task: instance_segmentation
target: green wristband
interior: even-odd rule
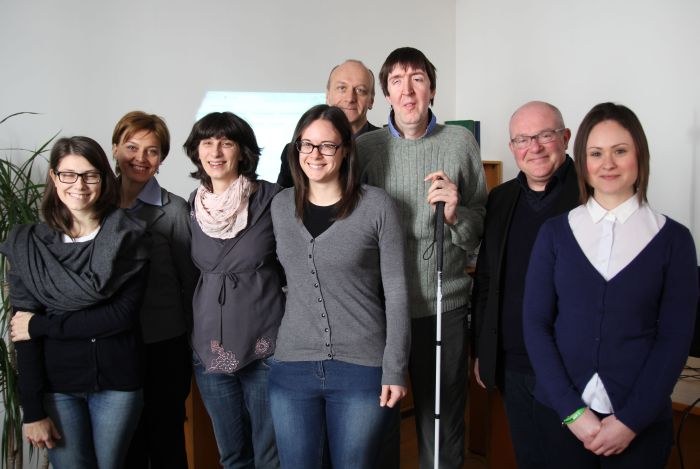
[[[571,414],[565,418],[562,422],[563,425],[568,425],[572,423],[577,420],[580,416],[584,414],[587,408],[588,407],[581,407]]]

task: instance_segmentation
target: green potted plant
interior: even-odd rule
[[[40,156],[47,151],[56,134],[35,150],[19,148],[10,148],[0,149],[0,243],[4,240],[14,225],[35,222],[39,220],[39,203],[42,197],[45,184],[35,165]],[[5,257],[0,253],[0,295],[2,309],[0,311],[0,377],[0,398],[3,402],[5,411],[2,417],[0,448],[0,469],[10,469],[21,468],[23,456],[22,418],[18,395],[14,348],[8,336],[8,330],[11,313],[6,277],[8,267]],[[0,125],[13,117],[23,114],[37,114],[30,112],[17,112],[0,120]]]

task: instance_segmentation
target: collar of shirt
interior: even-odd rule
[[[422,138],[432,133],[435,129],[437,125],[437,121],[436,117],[430,108],[428,109],[429,115],[429,122],[425,132],[421,138]],[[401,133],[396,127],[394,123],[394,112],[392,109],[389,116],[388,123],[389,130],[392,136],[396,138],[404,138]]]
[[[151,177],[144,186],[133,203],[129,210],[135,209],[142,204],[146,204],[156,206],[162,206],[161,192],[161,188],[155,177]]]
[[[592,197],[589,198],[586,204],[586,208],[594,224],[597,224],[609,214],[613,215],[615,220],[621,223],[625,223],[629,217],[637,211],[640,207],[639,201],[636,193],[626,201],[609,211],[604,208]]]

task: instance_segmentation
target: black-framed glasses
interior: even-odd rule
[[[532,140],[536,140],[539,144],[545,144],[554,141],[558,133],[566,129],[561,127],[560,129],[548,130],[544,130],[535,135],[519,135],[515,137],[510,140],[513,145],[517,148],[522,149],[529,147],[532,141]]]
[[[59,181],[63,183],[70,184],[75,183],[79,177],[82,178],[83,182],[87,184],[96,184],[101,182],[101,175],[99,172],[93,171],[78,173],[70,171],[55,171],[54,174],[58,177]]]
[[[326,156],[334,156],[341,145],[327,142],[325,142],[315,145],[310,142],[305,140],[301,140],[296,142],[296,147],[299,152],[303,154],[309,154],[313,152],[314,148],[318,149],[320,154]]]

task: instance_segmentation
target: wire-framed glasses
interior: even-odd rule
[[[566,129],[564,127],[559,129],[549,130],[544,130],[535,135],[519,135],[515,137],[510,140],[513,145],[517,148],[522,149],[529,147],[532,141],[532,140],[536,140],[538,144],[545,144],[554,141],[558,133]]]

